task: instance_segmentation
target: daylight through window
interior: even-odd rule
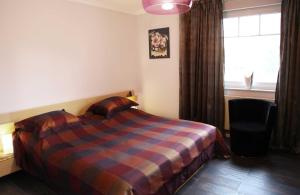
[[[280,63],[280,23],[281,13],[272,13],[270,14],[262,14],[247,16],[233,17],[224,19],[224,33],[225,55],[225,88],[245,88],[244,77],[252,73],[253,72],[253,88],[255,89],[274,90],[276,85],[278,71]]]

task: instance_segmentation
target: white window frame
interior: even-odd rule
[[[245,16],[256,15],[272,13],[281,13],[281,0],[254,0],[250,1],[232,0],[225,0],[224,5],[224,18],[238,17]],[[247,89],[253,91],[265,91],[274,92],[276,88],[276,83],[271,83],[257,82],[252,85],[252,89]],[[243,82],[239,82],[227,81],[224,80],[224,86],[226,90],[230,89],[235,90],[246,90],[245,86]],[[246,36],[238,36],[241,37],[248,37]],[[260,34],[259,34],[259,36],[265,36]]]

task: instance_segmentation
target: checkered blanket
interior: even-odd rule
[[[218,149],[219,154],[227,155],[228,151],[222,137],[215,127],[202,123],[180,120],[169,119],[152,115],[136,109],[129,109],[119,113],[110,119],[98,120],[86,120],[66,126],[55,131],[50,135],[43,139],[37,144],[39,152],[36,152],[40,159],[48,182],[56,186],[58,190],[62,192],[69,191],[73,194],[121,195],[148,195],[157,193],[162,186],[200,155],[203,150],[213,145]]]

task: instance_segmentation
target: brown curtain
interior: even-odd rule
[[[223,22],[222,24],[223,14],[223,5],[222,0],[200,0],[194,2],[191,11],[180,16],[180,118],[183,119],[204,122],[215,126],[222,130],[224,123],[224,88],[223,83],[224,63]]]
[[[278,113],[277,126],[272,137],[272,143],[273,147],[300,153],[300,0],[284,0],[282,1],[281,37],[281,45],[280,52],[281,62],[277,84],[276,95],[276,102],[278,106]]]

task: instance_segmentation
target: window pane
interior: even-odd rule
[[[258,57],[256,67],[255,65],[254,74],[254,83],[256,82],[271,83],[276,83],[280,61],[280,35],[273,35],[271,36],[260,36],[256,38],[257,46],[256,51],[253,56],[254,57]]]
[[[243,49],[244,48],[240,48],[240,42],[238,37],[234,37],[236,38],[225,38],[224,40],[225,54],[225,81],[229,81],[232,82],[236,81],[241,82],[243,81],[243,74],[245,67],[243,63],[241,63],[240,53],[244,53],[238,51]]]
[[[247,37],[225,38],[225,82],[232,82],[236,81],[244,83],[244,76],[250,72],[254,72],[253,82],[276,83],[278,70],[279,66],[279,55],[280,35],[272,35],[268,36],[255,36]]]
[[[226,18],[223,20],[224,28],[224,37],[227,37],[238,36],[238,18],[236,17],[234,18]]]
[[[240,17],[239,20],[239,28],[240,26],[239,30],[240,36],[249,36],[258,35],[259,33],[259,15],[256,15],[252,16],[248,16]]]
[[[280,32],[280,22],[281,14],[279,13],[275,13],[277,14],[267,14],[261,15],[261,34],[265,35],[268,34],[279,34]]]

